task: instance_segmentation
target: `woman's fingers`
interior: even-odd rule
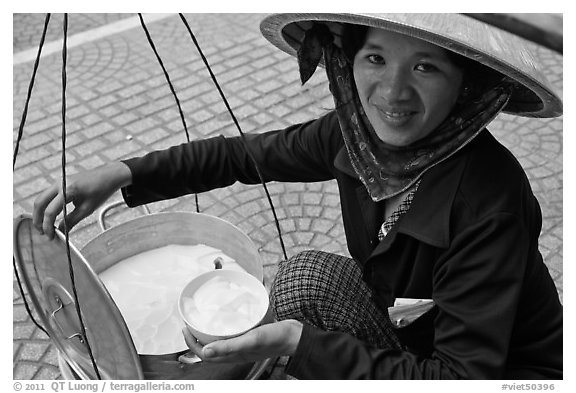
[[[37,213],[41,218],[41,224],[42,232],[47,235],[51,239],[53,239],[55,234],[54,227],[55,222],[58,215],[63,209],[64,201],[63,196],[61,192],[59,192],[51,199],[45,208]]]
[[[206,361],[215,362],[243,362],[259,360],[268,357],[267,353],[270,349],[267,345],[265,337],[261,333],[258,327],[240,336],[224,340],[219,340],[208,344],[202,348],[202,353],[201,357]]]
[[[182,331],[185,341],[190,350],[204,361],[215,362],[232,362],[245,361],[243,352],[246,348],[245,340],[242,336],[235,338],[213,342],[204,346],[198,342],[194,336],[190,332],[188,328],[184,327]]]
[[[75,208],[71,211],[67,211],[66,222],[69,231],[79,222],[93,212],[89,210],[83,205],[75,206]],[[62,220],[58,226],[60,231],[64,232],[64,220]]]
[[[51,202],[58,194],[58,186],[52,186],[39,195],[34,202],[33,213],[33,225],[41,232],[43,232],[44,215],[47,207]]]
[[[245,361],[246,351],[247,349],[242,346],[235,346],[234,339],[225,340],[219,341],[209,344],[202,349],[202,356],[204,360],[214,362],[232,362]]]
[[[204,356],[202,356],[202,352],[203,346],[199,343],[197,342],[196,338],[192,335],[187,327],[183,327],[182,331],[185,341],[187,345],[190,349],[194,353],[201,358]]]

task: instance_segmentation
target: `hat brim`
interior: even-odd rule
[[[534,55],[528,42],[510,33],[461,14],[347,14],[325,13],[312,14],[302,13],[271,14],[261,22],[260,29],[265,38],[280,49],[289,54],[295,56],[307,30],[316,22],[323,22],[331,29],[335,37],[335,43],[339,46],[343,23],[363,25],[395,32],[424,40],[474,60],[503,74],[517,82],[510,100],[503,111],[520,116],[549,118],[561,116],[563,107],[562,101],[551,84],[542,72],[540,62]]]

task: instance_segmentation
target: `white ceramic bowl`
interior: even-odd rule
[[[269,306],[268,293],[263,284],[255,277],[245,272],[220,269],[202,274],[193,279],[184,287],[179,298],[178,307],[181,316],[188,328],[201,344],[205,345],[213,341],[235,337],[240,335],[261,324],[266,316]]]

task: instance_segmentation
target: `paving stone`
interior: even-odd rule
[[[90,155],[90,156],[78,162],[78,166],[79,165],[85,170],[95,169],[96,168],[101,166],[106,163],[102,158],[96,155]]]
[[[329,233],[329,231],[333,228],[335,224],[333,220],[322,218],[318,218],[312,223],[312,227],[311,229],[316,232],[323,234]]]
[[[281,82],[277,80],[273,79],[262,83],[258,83],[258,84],[255,88],[262,93],[269,93],[278,89],[282,87],[283,86],[282,82]]]
[[[139,146],[128,141],[129,142],[124,142],[108,148],[107,150],[102,152],[102,155],[106,157],[108,160],[112,161],[127,158],[140,149]]]
[[[86,106],[82,105],[80,105],[73,108],[69,108],[66,112],[69,119],[76,119],[81,117],[90,113],[90,109]]]
[[[27,343],[23,343],[19,354],[21,359],[24,361],[38,362],[44,356],[46,351],[49,348],[50,344],[49,342],[40,343],[31,342]]]
[[[244,65],[230,70],[218,75],[217,79],[219,83],[223,85],[233,80],[235,80],[247,75],[253,72],[253,67],[249,65]]]
[[[94,140],[87,141],[76,146],[75,149],[76,153],[82,156],[87,156],[96,152],[106,147],[107,145],[104,140],[96,139],[92,139]]]
[[[138,119],[138,116],[131,112],[122,112],[122,113],[118,115],[111,119],[113,122],[119,125],[126,125],[131,122],[132,122],[137,119]],[[129,129],[127,125],[127,129],[130,130],[130,127]]]
[[[161,128],[155,128],[147,132],[140,134],[135,137],[135,140],[139,141],[147,145],[150,145],[157,141],[170,135],[167,131]]]
[[[18,380],[32,380],[40,368],[39,364],[33,364],[22,362],[16,363],[13,373],[13,379]]]
[[[213,113],[204,109],[200,109],[202,110],[196,111],[189,116],[193,121],[198,122],[202,122],[212,118],[214,115]]]
[[[91,139],[97,137],[114,129],[114,126],[109,123],[105,122],[102,122],[88,128],[85,128],[82,132],[82,133],[86,138]]]
[[[133,84],[127,86],[116,92],[116,93],[121,99],[125,99],[139,94],[146,91],[147,89],[146,85],[140,84]]]
[[[251,117],[251,120],[258,124],[258,126],[263,126],[267,124],[272,122],[274,119],[269,115],[265,113],[259,113],[256,115]]]
[[[89,113],[81,118],[82,121],[85,125],[90,126],[95,124],[101,121],[103,119],[98,114],[94,113]]]
[[[39,167],[28,165],[24,167],[15,168],[17,169],[13,173],[13,183],[18,184],[31,179],[41,174]]]
[[[34,148],[45,144],[51,141],[52,139],[50,135],[46,133],[39,133],[33,135],[29,137],[26,137],[21,140],[20,148],[24,151],[28,151]]]
[[[320,205],[323,196],[321,194],[317,193],[307,193],[303,194],[303,203],[305,204]]]
[[[107,83],[105,83],[97,87],[97,91],[101,94],[106,94],[114,92],[119,90],[123,88],[122,82],[118,81],[111,81]]]
[[[34,379],[41,380],[53,380],[62,379],[61,373],[58,367],[53,365],[43,365],[38,371],[34,377]]]
[[[46,188],[50,186],[50,183],[44,178],[36,178],[27,183],[23,184],[19,186],[15,187],[15,189],[20,198],[25,198],[31,195],[33,195]]]
[[[131,97],[124,99],[119,102],[119,105],[124,109],[128,111],[142,106],[146,104],[147,104],[148,100],[140,96],[135,96],[137,97]],[[153,107],[153,111],[154,110],[157,110],[161,108],[160,103],[158,103],[160,105]],[[164,104],[166,107],[168,104],[166,101]],[[150,110],[149,113],[152,113],[152,110]],[[148,107],[148,108],[152,108],[152,107]],[[145,109],[140,109],[143,110]]]
[[[53,131],[52,135],[56,135],[56,138],[53,138],[52,141],[44,145],[46,147],[51,151],[55,152],[60,155],[62,151],[62,146],[63,144],[61,134],[61,130]],[[81,135],[77,134],[70,134],[68,130],[66,133],[65,145],[67,151],[73,151],[73,147],[79,144],[85,140]],[[47,169],[49,167],[46,165]],[[73,154],[70,155],[73,156]]]
[[[161,140],[159,146],[160,149],[164,149],[172,146],[176,146],[186,142],[187,141],[184,130],[182,124],[178,122],[178,125],[172,129],[172,132],[170,132],[168,137]],[[191,141],[195,138],[191,137]]]
[[[268,113],[270,113],[277,117],[281,118],[291,113],[291,109],[288,107],[282,102],[283,103],[279,105],[275,105],[267,109]]]
[[[298,124],[303,123],[309,121],[313,119],[312,115],[303,111],[299,113],[292,113],[286,116],[286,119],[293,124]]]
[[[35,328],[36,327],[32,325],[27,323],[20,323],[16,324],[15,322],[14,326],[13,335],[13,340],[24,340],[31,339],[33,336]]]

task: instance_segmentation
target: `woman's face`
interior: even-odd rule
[[[452,109],[459,95],[463,77],[463,73],[450,59],[444,49],[418,39],[379,29],[371,28],[367,32],[366,41],[354,57],[354,76],[360,100],[368,118],[380,140],[394,146],[406,146],[428,135],[445,119]]]

